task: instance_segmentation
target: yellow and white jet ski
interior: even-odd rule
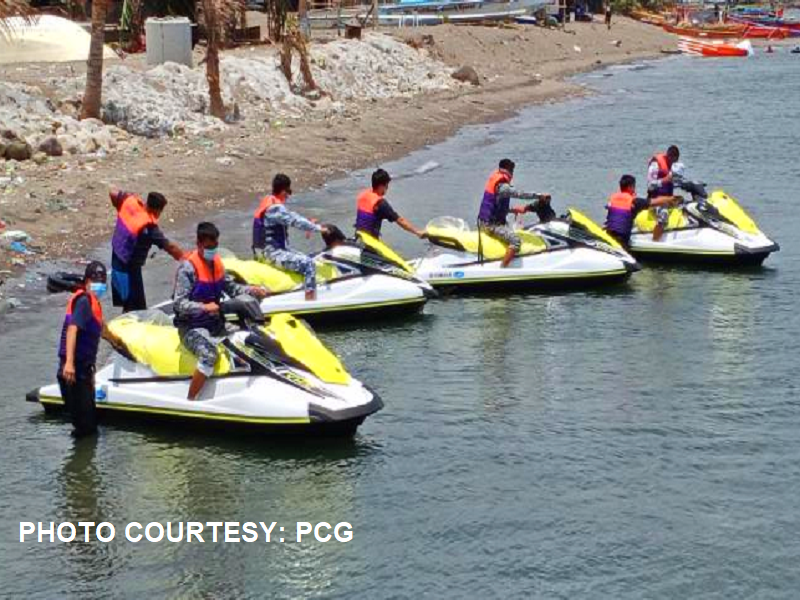
[[[629,247],[629,252],[642,261],[654,261],[678,264],[718,265],[728,267],[761,265],[770,254],[779,250],[779,245],[765,235],[737,201],[720,189],[708,195],[704,184],[678,179],[675,186],[690,193],[692,198],[679,207],[670,209],[668,223],[660,240],[655,242],[651,236],[656,224],[655,209],[640,212],[635,219]]]
[[[177,329],[173,327],[171,317],[157,310],[123,314],[109,322],[104,336],[112,345],[114,350],[107,364],[96,373],[96,401],[99,419],[143,422],[168,421],[214,429],[244,431],[263,434],[353,435],[364,419],[382,408],[382,401],[376,394],[349,374],[343,365],[302,322],[287,314],[274,315],[263,325],[252,325],[231,333],[219,342],[220,355],[214,375],[210,377],[197,400],[187,401],[189,381],[196,364],[196,358],[181,345]],[[63,404],[58,384],[51,384],[28,393],[27,400],[40,403],[48,413],[62,410]]]
[[[346,241],[315,255],[317,266],[317,300],[305,301],[302,275],[281,269],[256,260],[243,260],[226,251],[221,254],[227,272],[242,283],[265,286],[271,293],[260,302],[263,315],[290,312],[312,322],[334,319],[338,321],[371,317],[386,317],[412,314],[420,311],[429,298],[436,295],[430,285],[414,276],[395,262],[398,257],[389,247],[371,236],[359,234],[360,241]]]
[[[506,252],[506,244],[484,233],[473,230],[461,219],[450,217],[441,217],[430,221],[425,229],[432,247],[427,255],[412,262],[416,274],[436,288],[470,291],[495,291],[513,289],[536,291],[559,289],[584,289],[593,286],[623,281],[639,268],[636,262],[618,243],[587,217],[575,209],[570,209],[565,217],[516,230],[522,240],[522,249],[506,269],[501,267],[501,261]]]

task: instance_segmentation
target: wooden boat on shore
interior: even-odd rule
[[[752,46],[749,41],[742,42],[735,44],[725,42],[721,40],[699,40],[691,38],[681,38],[678,44],[679,50],[684,53],[698,56],[709,57],[747,57],[753,53]]]
[[[686,26],[678,26],[665,24],[661,27],[667,32],[676,34],[683,37],[688,37],[700,39],[729,39],[733,38],[778,40],[787,38],[791,35],[789,31],[774,27],[767,27],[755,25],[739,24],[720,27],[710,27],[706,28]]]
[[[728,26],[722,27],[712,27],[704,28],[679,25],[664,24],[662,27],[665,31],[685,37],[715,39],[724,39],[741,37],[747,27],[743,25]]]

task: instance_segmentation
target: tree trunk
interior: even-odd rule
[[[225,109],[221,94],[219,60],[220,32],[216,0],[203,0],[204,17],[207,41],[206,60],[206,74],[209,88],[210,106],[210,112],[212,116],[222,119],[225,117]]]
[[[82,104],[81,118],[100,118],[102,95],[103,62],[104,46],[104,31],[107,8],[107,0],[93,0],[92,7],[91,38],[87,69],[86,86]]]

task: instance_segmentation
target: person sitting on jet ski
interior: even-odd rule
[[[519,237],[507,224],[507,217],[509,213],[520,214],[531,211],[536,211],[550,203],[550,194],[521,192],[511,185],[515,167],[515,163],[506,157],[499,162],[498,170],[491,174],[486,184],[478,216],[479,229],[491,236],[500,240],[506,244],[508,248],[501,264],[503,268],[507,267],[521,248],[521,241]],[[537,202],[521,207],[510,207],[510,198],[525,199],[533,199]]]
[[[385,197],[391,181],[390,175],[383,169],[378,169],[371,176],[371,188],[361,192],[357,199],[357,212],[355,228],[376,238],[380,238],[382,222],[386,220],[397,224],[403,229],[423,240],[428,235],[423,231],[418,229],[406,219],[396,212]]]
[[[256,258],[271,263],[277,267],[302,274],[304,278],[305,300],[316,300],[316,266],[313,258],[288,247],[288,227],[294,227],[304,231],[326,233],[326,227],[317,224],[295,212],[287,209],[285,205],[288,199],[292,194],[290,177],[279,172],[274,178],[272,184],[272,194],[264,197],[254,214],[252,244]]]
[[[653,156],[649,162],[647,175],[648,193],[647,197],[652,199],[659,197],[674,196],[674,184],[672,167],[680,159],[680,153],[677,146],[673,145],[668,148],[666,153],[659,153]],[[668,208],[663,206],[657,209],[657,223],[653,231],[653,241],[659,241],[668,222],[669,216]]]
[[[206,380],[213,372],[218,356],[217,346],[220,338],[226,336],[225,321],[220,308],[223,292],[231,297],[247,294],[260,299],[268,293],[263,287],[239,285],[227,276],[221,259],[218,254],[219,232],[214,224],[202,221],[197,228],[197,249],[192,252],[180,263],[176,275],[174,297],[174,324],[178,328],[182,344],[197,357],[197,367],[192,377],[188,393],[188,400],[195,400]]]
[[[59,359],[58,381],[63,401],[73,423],[73,436],[78,437],[93,434],[96,430],[96,414],[94,372],[98,347],[104,325],[102,307],[99,300],[107,291],[107,274],[105,266],[96,260],[87,265],[82,286],[69,298],[60,338],[58,355]]]
[[[607,206],[607,217],[605,227],[606,231],[626,248],[629,246],[631,234],[635,218],[640,211],[655,208],[667,210],[670,205],[674,204],[675,198],[671,196],[663,196],[652,198],[644,198],[636,197],[636,179],[631,175],[626,174],[622,176],[619,183],[620,191],[610,196]]]

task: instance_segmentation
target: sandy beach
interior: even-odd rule
[[[480,79],[480,86],[448,79],[446,86],[439,82],[440,73],[427,75],[442,89],[415,87],[423,91],[360,99],[356,97],[323,99],[337,101],[337,111],[318,110],[281,114],[265,109],[262,115],[250,109],[240,121],[208,130],[151,139],[121,132],[113,150],[48,158],[44,163],[5,161],[5,187],[0,195],[0,217],[10,230],[25,230],[36,253],[21,255],[2,250],[0,265],[4,277],[35,262],[60,258],[79,261],[87,249],[95,247],[109,236],[115,218],[105,193],[110,184],[144,194],[154,189],[167,195],[170,203],[161,223],[165,231],[202,216],[211,217],[218,208],[250,208],[277,170],[291,175],[297,192],[357,168],[372,166],[447,137],[464,125],[501,119],[524,106],[584,93],[583,89],[564,80],[571,75],[611,64],[659,56],[665,50],[674,50],[675,38],[654,27],[619,17],[610,32],[600,23],[571,23],[567,32],[530,27],[468,27],[449,25],[366,34],[365,44],[372,36],[391,36],[409,44],[425,55],[427,68],[447,73],[463,66],[473,67]],[[81,76],[84,64],[73,63],[6,67],[0,70],[4,81],[40,87],[46,95],[57,96],[59,86],[51,83]],[[276,49],[268,46],[233,50],[225,56],[275,56]],[[133,71],[146,69],[142,57],[130,57],[123,61]]]

